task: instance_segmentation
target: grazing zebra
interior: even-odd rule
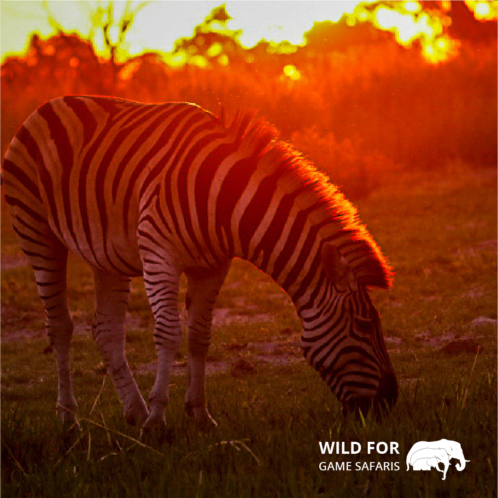
[[[244,113],[236,116],[230,126],[202,108],[188,103],[146,104],[105,97],[72,96],[54,99],[40,107],[23,124],[12,141],[4,159],[2,179],[12,223],[35,274],[38,290],[45,308],[47,333],[56,353],[58,376],[57,414],[67,423],[75,420],[76,403],[71,384],[69,352],[73,326],[67,302],[66,263],[69,250],[89,263],[94,271],[96,308],[92,331],[121,401],[127,422],[149,429],[164,424],[172,363],[181,340],[178,300],[180,275],[187,275],[188,343],[188,385],[185,410],[201,424],[214,424],[205,404],[205,361],[210,342],[213,305],[234,256],[247,260],[272,277],[291,296],[303,326],[301,345],[306,359],[315,368],[337,396],[345,411],[393,405],[397,397],[397,383],[383,341],[379,316],[370,299],[367,287],[388,288],[392,279],[389,265],[349,201],[286,143],[278,141],[274,129]],[[146,406],[125,358],[125,316],[132,277],[142,275],[155,320],[154,340],[158,357],[157,377]]]

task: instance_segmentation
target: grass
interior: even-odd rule
[[[79,405],[81,431],[64,434],[55,414],[56,374],[54,354],[44,354],[43,315],[30,268],[13,264],[20,259],[16,241],[3,210],[2,253],[8,264],[2,273],[2,497],[96,496],[261,497],[450,497],[496,497],[496,325],[471,326],[473,320],[481,316],[496,319],[496,241],[496,174],[485,170],[470,171],[456,164],[444,171],[406,174],[387,183],[357,204],[362,218],[388,255],[396,271],[395,288],[389,292],[374,291],[373,298],[382,315],[384,331],[400,385],[400,397],[392,414],[382,424],[371,418],[356,420],[342,418],[338,403],[315,372],[301,360],[279,366],[260,362],[254,349],[243,347],[245,343],[297,341],[300,327],[288,298],[264,275],[242,261],[235,261],[217,304],[233,319],[216,326],[210,359],[229,364],[241,357],[253,363],[256,371],[234,378],[229,370],[213,374],[207,379],[210,410],[220,427],[207,434],[199,432],[183,411],[186,376],[173,376],[166,434],[157,441],[139,442],[139,429],[126,426],[117,397],[105,374],[99,354],[87,328],[92,316],[93,292],[91,272],[72,258],[70,303],[78,328],[72,352],[75,392]],[[439,472],[406,472],[405,456],[416,441],[443,438],[459,441],[469,462],[462,473],[452,465],[444,482]],[[133,287],[127,348],[132,369],[155,360],[151,330],[152,320],[141,282],[137,280]],[[357,462],[399,462],[399,471],[319,471],[320,461],[348,461]],[[363,449],[359,455],[321,455],[318,441],[359,441]],[[399,455],[365,454],[367,441],[399,442]],[[449,355],[441,350],[445,344],[460,339],[472,339],[480,348]],[[143,372],[136,377],[142,391],[147,394],[153,384],[153,372]],[[183,362],[186,352],[184,343],[178,359]]]

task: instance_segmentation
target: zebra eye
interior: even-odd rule
[[[372,329],[373,320],[371,319],[365,318],[358,316],[357,315],[354,319],[355,324],[358,330],[363,333],[369,333]]]

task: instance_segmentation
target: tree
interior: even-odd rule
[[[344,51],[354,46],[362,46],[390,42],[393,38],[392,34],[375,28],[371,23],[357,23],[353,26],[348,25],[344,18],[337,22],[323,21],[314,23],[313,27],[305,33],[307,51],[317,54],[338,51]]]
[[[89,15],[91,20],[91,28],[86,40],[92,43],[93,47],[102,47],[103,58],[108,61],[111,67],[112,79],[112,86],[116,85],[118,76],[123,67],[128,63],[129,58],[126,49],[126,36],[136,17],[140,10],[141,10],[151,2],[141,2],[135,5],[131,0],[127,0],[124,4],[124,8],[116,9],[116,2],[111,0],[106,2],[97,2],[96,7],[90,9]],[[44,6],[50,24],[59,35],[65,32],[65,31],[54,15],[47,1],[44,1]],[[118,9],[120,14],[115,14]]]
[[[179,39],[175,44],[174,54],[185,54],[187,60],[203,62],[217,62],[225,65],[237,59],[244,57],[243,53],[244,51],[238,40],[241,31],[228,29],[227,23],[231,18],[227,13],[224,5],[213,9],[201,25],[196,26],[192,37]]]

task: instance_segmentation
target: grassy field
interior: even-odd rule
[[[357,204],[362,217],[396,269],[395,289],[372,293],[382,316],[387,345],[400,383],[400,396],[394,411],[382,424],[372,419],[343,419],[337,400],[302,358],[298,347],[299,324],[288,297],[268,278],[243,261],[235,262],[220,296],[215,321],[214,341],[209,358],[208,394],[210,410],[220,427],[207,434],[198,432],[182,409],[186,383],[184,345],[178,356],[167,415],[168,427],[165,439],[144,444],[138,441],[139,430],[125,424],[119,403],[90,334],[93,299],[92,276],[88,268],[72,258],[70,301],[76,325],[72,356],[76,397],[79,403],[81,432],[65,435],[55,415],[56,385],[55,355],[46,351],[41,303],[36,294],[33,276],[18,248],[4,208],[2,220],[2,496],[217,497],[496,497],[496,374],[496,173],[488,170],[471,171],[457,164],[437,173],[412,173],[395,176]],[[128,357],[142,391],[147,394],[153,384],[155,355],[152,337],[152,319],[140,279],[136,281],[130,305],[127,343]],[[406,472],[405,456],[416,441],[443,438],[459,441],[469,462],[462,473],[452,465],[444,482],[440,472]],[[321,461],[399,462],[398,471],[320,471]],[[360,441],[363,451],[356,456],[321,456],[318,441]],[[400,455],[366,455],[367,441],[398,441]]]

